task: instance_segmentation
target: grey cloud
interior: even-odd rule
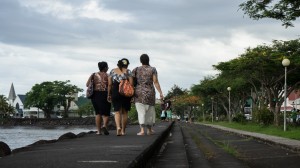
[[[299,33],[296,29],[300,26],[299,21],[295,23],[295,28],[284,29],[279,21],[267,20],[254,21],[243,15],[243,11],[238,11],[239,1],[211,0],[126,0],[97,0],[106,9],[130,14],[134,19],[127,22],[113,22],[90,18],[76,17],[69,19],[62,19],[48,13],[43,13],[20,5],[21,0],[0,0],[0,43],[8,46],[0,49],[0,71],[5,73],[0,74],[1,82],[0,93],[7,95],[8,91],[2,91],[5,86],[8,90],[12,81],[21,88],[28,88],[37,82],[32,75],[39,76],[40,79],[59,80],[69,79],[84,89],[86,77],[92,72],[97,70],[96,62],[106,60],[111,68],[116,67],[117,60],[126,57],[131,61],[130,68],[140,65],[139,56],[143,53],[148,53],[151,59],[150,64],[158,68],[161,84],[165,92],[175,83],[184,88],[198,82],[202,77],[213,73],[211,65],[221,61],[230,59],[238,56],[238,52],[251,45],[256,45],[258,41],[269,41],[280,38],[289,39],[298,37]],[[64,0],[60,1],[76,7],[83,4],[86,0]],[[49,59],[49,62],[39,61],[40,57]],[[22,61],[12,62],[21,57],[26,59]],[[25,68],[22,73],[17,72],[20,67]],[[15,68],[9,71],[10,66]],[[253,41],[251,44],[249,39]]]

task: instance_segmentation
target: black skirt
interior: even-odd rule
[[[131,97],[126,97],[119,94],[119,82],[114,81],[112,87],[112,102],[114,110],[115,111],[120,111],[121,108],[125,109],[126,111],[130,111],[131,107]]]
[[[94,108],[95,110],[95,112],[96,116],[98,114],[108,116],[110,116],[111,106],[111,102],[110,104],[107,100],[107,95],[108,95],[107,91],[94,91],[94,92],[93,96],[91,100]]]

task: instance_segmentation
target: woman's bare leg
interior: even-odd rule
[[[95,121],[97,130],[97,134],[101,134],[101,115],[99,114],[98,113],[95,117]]]
[[[117,136],[120,136],[121,134],[121,115],[119,111],[117,112],[115,112],[115,119],[117,134]]]
[[[145,135],[145,131],[143,126],[141,124],[140,127],[140,132],[136,134],[139,135]]]
[[[128,113],[129,112],[125,111],[125,109],[122,109],[122,129],[121,134],[124,135],[125,135],[126,132],[125,132],[127,124],[128,118]]]
[[[109,117],[110,116],[103,116],[105,115],[102,116],[103,120],[103,127],[106,127],[107,128]]]

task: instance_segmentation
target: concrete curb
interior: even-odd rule
[[[128,168],[130,168],[151,167],[151,160],[152,156],[153,156],[160,151],[161,146],[163,145],[164,141],[168,136],[174,124],[174,122],[172,122],[164,132],[159,135],[157,139],[143,151],[128,165]]]

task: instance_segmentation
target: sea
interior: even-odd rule
[[[63,126],[47,128],[31,126],[16,126],[12,127],[0,127],[0,141],[4,142],[5,143],[9,146],[11,150],[27,146],[39,140],[52,140],[57,139],[62,135],[69,132],[76,134],[83,132],[95,131],[95,126]]]

